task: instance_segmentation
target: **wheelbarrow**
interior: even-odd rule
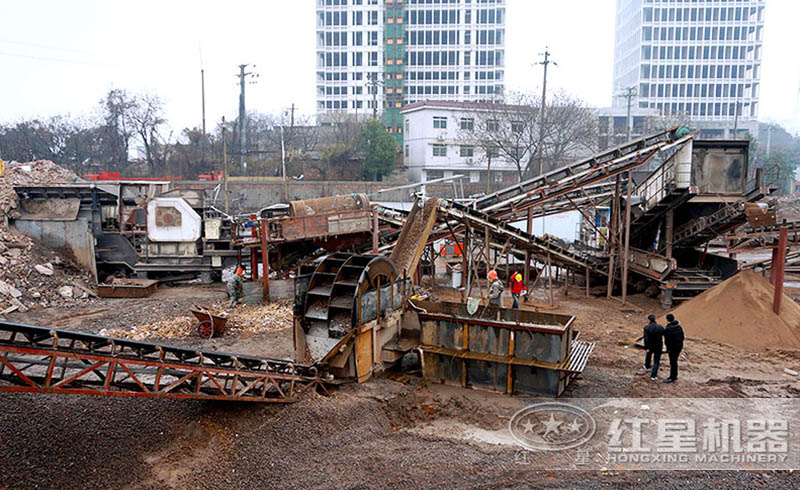
[[[197,332],[199,336],[205,339],[209,339],[213,337],[221,336],[224,332],[228,317],[227,312],[218,311],[212,308],[207,308],[202,306],[194,305],[190,310],[193,315],[198,319]]]

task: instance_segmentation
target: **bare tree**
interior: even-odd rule
[[[138,137],[143,146],[145,161],[149,174],[157,175],[157,167],[165,165],[169,150],[169,138],[163,138],[160,132],[166,121],[163,116],[163,104],[159,97],[151,94],[141,94],[132,98],[123,119],[126,123]]]
[[[517,170],[520,181],[523,177],[531,155],[535,154],[538,147],[538,110],[535,106],[535,99],[526,94],[514,93],[507,96],[505,104],[488,103],[475,103],[467,113],[456,116],[457,138],[467,146],[475,146],[480,150],[475,157],[485,162],[489,170],[492,162],[501,159],[513,163]]]
[[[522,93],[508,93],[503,104],[483,103],[472,104],[466,115],[457,116],[472,121],[465,126],[458,120],[454,122],[458,125],[458,140],[466,145],[474,145],[481,150],[478,157],[488,164],[493,159],[501,159],[515,166],[520,180],[536,175],[539,171],[538,152],[541,143],[545,171],[571,159],[595,151],[597,144],[597,125],[595,113],[580,100],[563,92],[559,92],[551,96],[545,118],[544,140],[540,143],[540,97]]]
[[[545,136],[543,150],[545,164],[547,169],[551,169],[575,159],[593,154],[598,151],[598,132],[597,117],[594,111],[586,105],[583,101],[565,92],[561,91],[554,94],[548,104],[545,119]],[[528,169],[529,174],[533,175],[530,165]]]

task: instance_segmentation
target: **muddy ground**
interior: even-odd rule
[[[427,384],[415,375],[382,375],[364,384],[341,386],[328,397],[312,394],[290,406],[240,405],[231,403],[0,393],[0,487],[15,488],[478,488],[730,488],[798,488],[797,474],[785,472],[689,472],[537,471],[517,463],[518,449],[511,444],[499,444],[469,434],[496,432],[507,424],[507,419],[529,399]],[[658,301],[637,295],[625,307],[617,300],[583,296],[582,289],[558,290],[552,311],[574,313],[581,338],[599,343],[584,374],[568,390],[566,397],[796,397],[800,390],[799,378],[784,373],[784,367],[800,372],[800,352],[777,350],[758,354],[739,351],[726,345],[688,339],[679,382],[672,385],[651,382],[641,369],[643,352],[621,340],[636,338],[648,312],[663,313]],[[90,305],[69,309],[39,309],[10,315],[9,320],[91,332],[107,328],[128,328],[171,315],[184,315],[192,304],[222,301],[225,288],[192,286],[161,289],[148,299],[97,300]],[[289,358],[292,352],[291,328],[276,332],[206,340],[191,336],[166,342],[229,351]],[[536,304],[546,311],[550,309],[540,294]]]

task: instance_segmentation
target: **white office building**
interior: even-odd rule
[[[317,111],[319,115],[347,113],[371,116],[375,107],[389,130],[401,134],[403,129],[400,107],[423,100],[476,101],[496,100],[503,91],[505,83],[505,38],[506,0],[317,0],[316,17],[316,89]]]
[[[513,183],[518,181],[518,171],[514,162],[498,153],[493,155],[490,163],[486,149],[480,144],[481,127],[487,124],[502,124],[491,111],[491,104],[468,102],[424,101],[410,104],[401,109],[405,126],[403,146],[405,164],[409,172],[409,179],[417,182],[458,175],[468,177],[468,182],[486,182],[487,178],[493,183]]]
[[[765,0],[617,0],[615,52],[613,76],[613,100],[616,107],[626,106],[627,100],[620,95],[630,88],[635,88],[637,96],[633,101],[636,108],[653,110],[664,115],[684,115],[704,127],[730,128],[735,120],[744,122],[756,120],[758,116]]]

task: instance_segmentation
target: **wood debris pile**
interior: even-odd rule
[[[293,318],[292,303],[284,301],[262,305],[247,305],[242,307],[238,307],[230,312],[230,317],[227,324],[227,328],[236,332],[261,333],[276,331],[291,327],[293,323]]]
[[[136,326],[131,329],[104,329],[99,332],[99,335],[138,341],[162,338],[182,338],[190,335],[196,333],[196,318],[189,316],[177,316],[144,325]]]
[[[228,312],[228,319],[225,329],[225,334],[238,335],[245,333],[256,334],[272,332],[292,327],[293,321],[292,303],[287,301],[261,305],[250,305],[240,306],[232,310],[225,309],[225,305],[213,305],[207,309],[214,314]],[[167,338],[184,338],[190,336],[197,335],[197,328],[198,320],[193,316],[180,315],[171,317],[151,323],[136,326],[131,329],[118,328],[114,329],[104,329],[99,332],[100,335],[131,340],[149,340]]]

